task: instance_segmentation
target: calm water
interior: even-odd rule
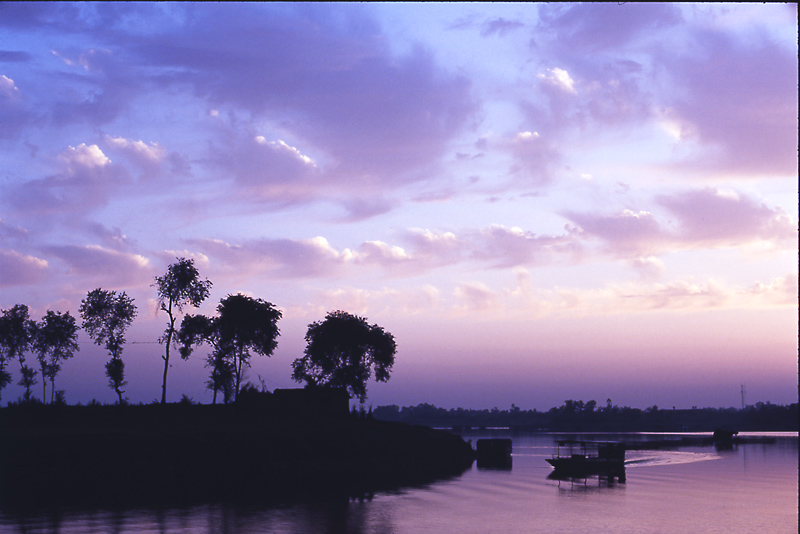
[[[350,534],[455,533],[603,532],[626,533],[796,533],[798,525],[798,434],[779,433],[776,444],[751,444],[720,452],[711,447],[684,448],[677,451],[628,451],[627,482],[610,484],[595,477],[573,483],[547,479],[551,469],[544,459],[553,452],[554,435],[513,436],[513,466],[511,470],[487,470],[474,467],[455,479],[387,494],[376,494],[371,500],[334,502],[273,507],[205,505],[176,509],[139,509],[108,511],[63,511],[31,516],[10,516],[0,512],[0,532],[51,533],[262,533],[346,533]],[[619,436],[595,435],[586,439],[614,439]],[[472,440],[485,436],[470,434]]]

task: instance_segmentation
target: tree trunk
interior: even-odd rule
[[[168,332],[167,333],[166,348],[164,360],[165,362],[164,367],[162,387],[162,392],[161,405],[166,404],[167,377],[169,365],[170,351],[171,341],[173,336],[175,319],[172,312],[172,301],[170,298],[169,308],[164,310],[167,312],[170,319]]]
[[[44,367],[42,369],[42,377],[43,391],[43,395],[42,400],[43,404],[46,404],[46,379]]]
[[[236,369],[236,380],[234,394],[234,401],[238,400],[238,394],[240,389],[240,385],[242,376],[242,365],[243,359],[240,354],[235,361]]]

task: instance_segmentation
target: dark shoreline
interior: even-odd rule
[[[548,411],[524,410],[514,406],[509,410],[446,409],[427,404],[401,408],[395,405],[377,407],[374,411],[375,417],[382,420],[406,422],[440,428],[473,429],[500,427],[511,428],[519,432],[710,432],[722,427],[743,431],[798,431],[798,402],[785,406],[759,402],[741,409],[729,408],[660,409],[655,406],[643,410],[636,408],[614,406],[610,403],[599,408],[595,402],[567,401],[563,406],[552,408]]]
[[[402,423],[380,421],[352,415],[320,417],[278,413],[260,406],[172,404],[168,405],[110,406],[20,406],[0,409],[0,508],[71,506],[76,507],[99,507],[197,504],[211,502],[288,502],[334,498],[368,498],[372,493],[420,485],[459,475],[471,466],[475,456],[471,446],[460,437],[450,432]]]

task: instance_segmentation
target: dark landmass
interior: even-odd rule
[[[194,405],[187,403],[160,405],[108,405],[70,406],[16,405],[0,409],[0,507],[12,507],[169,505],[202,502],[289,502],[335,496],[362,497],[377,491],[429,483],[438,479],[455,476],[471,466],[475,455],[469,444],[453,433],[403,423],[380,421],[357,415],[306,414],[277,411],[264,402],[223,405]]]
[[[381,406],[373,410],[374,418],[387,421],[399,421],[438,428],[452,428],[457,430],[504,427],[520,431],[585,432],[711,432],[718,428],[724,427],[741,431],[798,431],[798,403],[784,406],[760,402],[741,409],[732,408],[662,409],[654,406],[644,410],[607,404],[600,407],[593,401],[586,402],[569,400],[563,405],[544,412],[533,410],[523,410],[513,405],[510,410],[475,410],[458,408],[449,410],[428,404],[421,404],[413,407]]]

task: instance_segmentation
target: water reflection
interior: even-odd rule
[[[249,534],[268,532],[279,534],[316,533],[343,534],[472,533],[495,532],[507,533],[589,531],[647,534],[686,531],[688,524],[693,532],[797,532],[797,475],[798,441],[796,435],[774,444],[739,445],[735,450],[719,452],[710,447],[674,451],[662,450],[630,451],[626,466],[627,482],[594,475],[583,478],[557,479],[545,459],[552,450],[553,435],[514,436],[513,470],[475,466],[459,477],[423,486],[362,494],[359,498],[337,497],[303,503],[269,504],[256,502],[167,507],[104,509],[66,509],[13,514],[0,508],[0,532],[34,534],[70,534],[74,533]]]
[[[246,534],[260,532],[348,534],[363,534],[379,532],[389,534],[394,532],[391,514],[371,514],[372,497],[366,496],[358,499],[334,499],[318,502],[275,507],[241,506],[218,504],[166,509],[104,510],[87,511],[51,510],[46,513],[29,514],[21,513],[7,514],[0,526],[0,532],[6,532],[9,527],[15,532],[30,534],[63,534],[75,532],[100,532],[112,534],[121,534],[130,532],[193,533]]]
[[[567,492],[581,492],[586,493],[590,492],[619,490],[625,488],[626,480],[624,477],[620,479],[612,477],[601,476],[581,477],[570,477],[555,475],[552,473],[546,479],[556,482],[556,486],[560,493]]]
[[[479,470],[511,471],[513,467],[513,459],[512,455],[507,457],[491,458],[477,458],[476,465]]]
[[[626,471],[624,467],[618,470],[590,475],[586,474],[582,474],[566,473],[562,471],[552,471],[547,477],[548,480],[576,482],[583,482],[596,479],[601,482],[605,482],[608,486],[613,486],[617,483],[624,484],[627,480]]]

